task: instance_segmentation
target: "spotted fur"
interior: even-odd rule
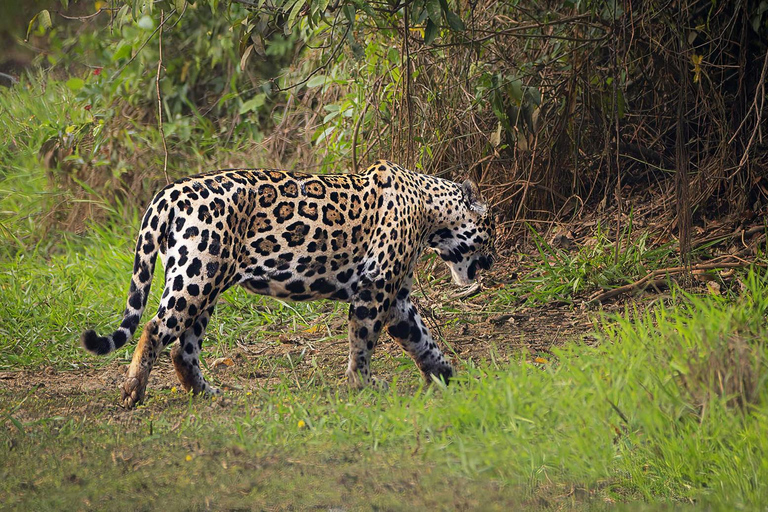
[[[182,179],[164,188],[154,198],[144,215],[138,238],[126,309],[120,327],[109,336],[100,336],[90,329],[82,334],[83,347],[96,354],[105,354],[123,346],[134,334],[147,303],[157,255],[161,255],[166,271],[165,286],[157,313],[145,326],[121,391],[123,405],[130,407],[143,400],[149,374],[160,351],[175,342],[171,356],[179,381],[188,392],[214,394],[219,392],[202,377],[199,360],[205,330],[220,294],[235,284],[255,293],[296,301],[326,299],[349,302],[349,362],[346,374],[351,385],[358,387],[372,383],[369,361],[384,328],[413,359],[427,380],[434,376],[449,380],[454,372],[433,339],[410,298],[414,268],[421,252],[430,247],[447,263],[457,284],[469,284],[480,268],[488,269],[493,261],[494,222],[474,183],[467,181],[461,185],[436,177],[416,173],[389,162],[378,162],[358,175],[315,175],[268,170],[223,170]]]

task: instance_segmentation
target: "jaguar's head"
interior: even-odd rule
[[[450,209],[452,212],[447,226],[441,227],[432,236],[430,244],[443,260],[449,265],[454,282],[459,285],[465,286],[473,282],[479,269],[489,269],[496,258],[495,245],[495,221],[487,203],[480,195],[477,185],[473,181],[467,180],[460,187],[462,195],[461,203]]]

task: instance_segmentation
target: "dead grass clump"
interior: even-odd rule
[[[738,408],[746,412],[747,407],[758,403],[768,381],[768,362],[765,341],[756,336],[733,331],[714,335],[706,335],[698,347],[688,351],[689,357],[687,371],[677,374],[680,387],[692,405],[703,415],[713,398],[723,399],[728,407]]]

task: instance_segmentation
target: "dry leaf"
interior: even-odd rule
[[[213,370],[219,370],[228,367],[234,366],[234,361],[229,357],[222,357],[224,358],[219,358],[213,361],[212,366]]]

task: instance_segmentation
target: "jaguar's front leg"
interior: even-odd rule
[[[390,335],[412,358],[427,381],[431,381],[433,377],[441,379],[447,384],[453,375],[453,368],[444,356],[409,297],[409,291],[403,290],[398,296],[391,315],[387,330]]]
[[[386,299],[382,304],[357,302],[350,305],[349,314],[349,342],[350,346],[348,367],[346,374],[350,387],[358,389],[372,385],[386,389],[386,382],[378,380],[371,375],[370,360],[378,341],[382,329],[386,322],[390,307],[390,299]]]

